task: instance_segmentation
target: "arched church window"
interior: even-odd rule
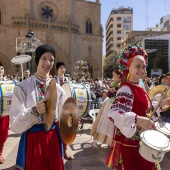
[[[55,21],[58,15],[58,9],[56,5],[51,2],[47,1],[43,1],[43,2],[39,4],[38,8],[39,14],[41,18],[42,19],[48,21]]]
[[[91,34],[92,34],[92,23],[90,19],[89,18],[86,22],[86,33]]]
[[[44,19],[50,19],[54,17],[54,10],[49,6],[43,6],[41,9],[41,13]]]

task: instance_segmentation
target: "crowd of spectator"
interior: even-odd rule
[[[65,75],[68,79],[70,83],[78,84],[82,84],[86,85],[89,90],[90,88],[91,97],[92,101],[91,108],[94,109],[100,108],[102,103],[107,99],[107,93],[111,83],[114,81],[113,78],[104,78],[102,81],[102,79],[98,77],[94,80],[92,78],[90,79],[85,79],[84,77],[80,79],[73,79],[69,74],[65,74]],[[147,83],[149,89],[157,85],[161,85],[159,84],[165,85],[166,74],[162,74],[160,77],[156,77],[150,78],[146,76],[143,80],[143,82]],[[9,80],[13,80],[17,82],[18,82],[22,81],[22,77],[15,74],[13,76],[4,74],[5,79]],[[27,78],[30,76],[30,72],[29,70],[25,70],[24,72],[23,79]],[[51,77],[53,77],[52,74]]]

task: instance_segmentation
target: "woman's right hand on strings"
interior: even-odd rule
[[[145,130],[154,129],[155,125],[154,127],[154,122],[149,119],[149,118],[141,116],[137,116],[137,122],[136,122],[138,126],[139,126],[143,129]]]
[[[42,100],[36,103],[36,109],[39,114],[43,114],[46,113],[46,102],[45,104],[46,100]]]

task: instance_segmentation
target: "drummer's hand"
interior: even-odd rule
[[[113,88],[109,88],[108,91],[111,91],[109,92],[114,93],[115,91],[115,89]]]
[[[36,109],[39,114],[43,114],[46,113],[46,103],[45,105],[46,100],[42,100],[36,103]]]
[[[167,98],[163,100],[162,101],[160,104],[161,107],[166,105],[170,105],[170,98]]]
[[[137,116],[137,123],[136,121],[137,125],[138,125],[143,129],[147,130],[152,129],[154,129],[155,125],[154,127],[154,122],[150,120],[149,119],[149,118],[141,116]]]

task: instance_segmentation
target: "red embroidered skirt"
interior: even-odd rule
[[[129,147],[121,145],[120,148],[121,153],[122,155],[124,170],[156,170],[156,168],[155,164],[144,159],[139,153],[139,148],[137,147]]]
[[[55,129],[47,132],[41,132],[43,131],[37,132],[28,132],[27,140],[27,144],[26,163],[26,170],[64,170],[63,160],[62,160],[60,152],[60,148],[57,133]],[[14,169],[17,170],[17,168]]]
[[[5,143],[6,140],[8,136],[9,122],[9,116],[3,116],[5,117],[0,117],[0,143]]]

